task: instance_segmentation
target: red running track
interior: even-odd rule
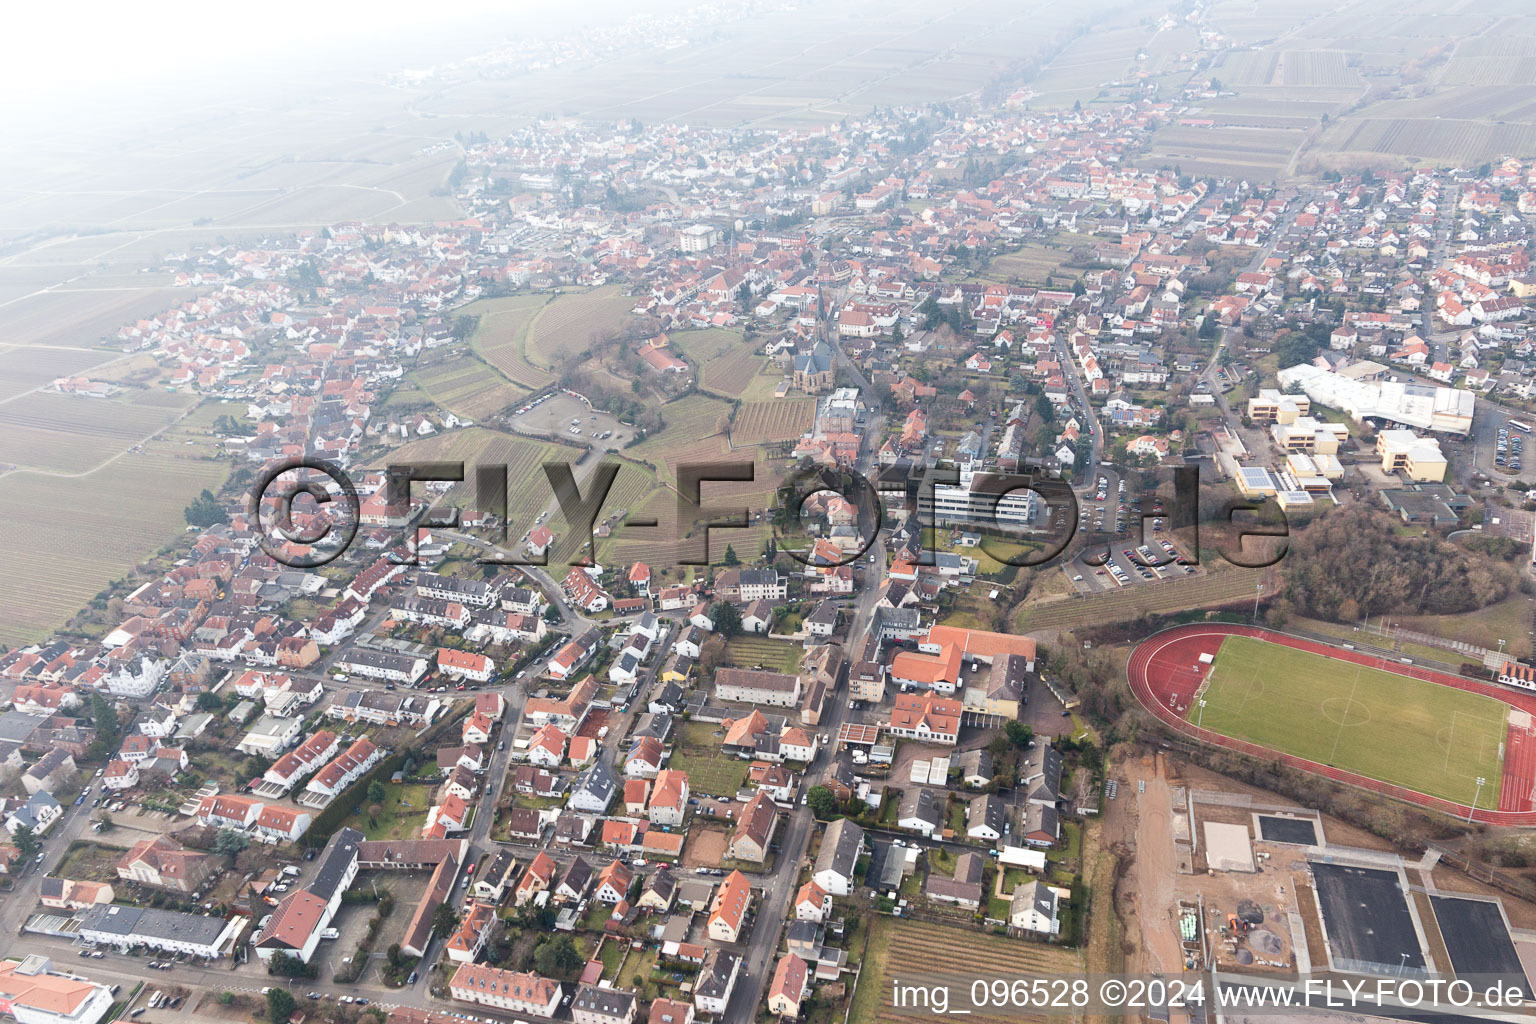
[[[1200,741],[1238,751],[1452,815],[1497,825],[1536,826],[1536,696],[1497,685],[1445,674],[1259,628],[1221,623],[1183,625],[1162,631],[1135,647],[1126,667],[1131,690],[1145,709],[1177,732]],[[1508,725],[1498,807],[1480,807],[1476,809],[1200,728],[1185,718],[1203,676],[1198,656],[1206,652],[1214,655],[1227,635],[1250,637],[1359,665],[1380,669],[1492,697],[1532,716],[1533,726]]]

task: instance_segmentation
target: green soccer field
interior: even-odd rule
[[[1485,778],[1479,805],[1491,806],[1498,801],[1506,723],[1506,705],[1496,699],[1251,638],[1231,636],[1222,641],[1202,697],[1206,707],[1192,704],[1187,719],[1219,733],[1427,794],[1470,805],[1477,793],[1477,777]]]

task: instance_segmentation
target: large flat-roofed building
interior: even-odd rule
[[[713,226],[705,224],[696,224],[678,230],[678,244],[680,249],[685,252],[700,252],[708,249],[715,245],[719,237],[718,232]]]
[[[1247,412],[1249,419],[1256,423],[1290,423],[1300,416],[1309,415],[1311,406],[1310,399],[1303,395],[1288,395],[1276,389],[1261,389],[1257,396],[1248,399]]]
[[[1344,468],[1336,456],[1327,454],[1295,452],[1287,455],[1286,469],[1300,481],[1312,478],[1322,478],[1324,491],[1330,483],[1343,477]],[[1309,491],[1313,488],[1304,485]]]
[[[1279,486],[1272,473],[1266,467],[1239,467],[1235,481],[1241,494],[1248,498],[1262,498],[1274,496],[1279,491]]]
[[[235,915],[227,920],[217,917],[156,909],[109,904],[97,906],[86,912],[81,922],[79,934],[84,941],[117,948],[125,953],[135,945],[170,953],[181,953],[215,960],[229,953],[248,919]]]
[[[959,485],[936,483],[930,487],[926,483],[919,491],[917,502],[919,520],[941,526],[946,523],[963,522],[1006,527],[1017,530],[1028,528],[1038,515],[1042,503],[1038,493],[1022,488],[1022,479],[1003,474],[981,473],[962,473]]]
[[[1460,520],[1460,510],[1470,506],[1465,497],[1454,493],[1450,488],[1436,483],[1402,488],[1387,488],[1380,493],[1383,503],[1406,523],[1413,525],[1427,524],[1436,527],[1455,526]]]
[[[850,434],[856,431],[862,405],[858,388],[839,388],[819,402],[815,426],[816,431],[824,435],[833,434]]]
[[[54,972],[49,958],[38,955],[28,955],[23,960],[0,962],[0,1012],[10,1015],[20,1024],[96,1024],[109,1010],[113,1001],[109,987],[77,976]]]
[[[1443,482],[1448,465],[1437,440],[1418,436],[1413,431],[1404,429],[1387,429],[1377,435],[1376,452],[1381,458],[1383,471],[1390,473],[1402,472],[1409,480],[1416,482]]]
[[[1279,370],[1277,376],[1282,387],[1296,386],[1315,403],[1343,411],[1357,421],[1370,419],[1417,429],[1465,435],[1470,431],[1475,407],[1475,394],[1466,390],[1421,384],[1416,382],[1359,380],[1307,363]]]
[[[1309,416],[1300,416],[1288,423],[1275,423],[1269,428],[1274,442],[1282,451],[1336,455],[1339,447],[1348,436],[1348,429],[1344,424],[1321,421]]]

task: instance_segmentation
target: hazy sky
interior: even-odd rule
[[[523,0],[456,0],[451,4],[379,0],[266,0],[259,4],[232,6],[176,0],[152,0],[142,3],[96,0],[71,3],[16,4],[6,12],[4,39],[0,44],[0,93],[9,103],[80,101],[100,92],[199,77],[213,84],[233,84],[261,69],[329,53],[339,64],[351,63],[382,43],[400,44],[452,30],[463,35],[466,21],[496,21],[499,30],[534,6]]]

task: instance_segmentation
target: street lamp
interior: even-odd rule
[[[1253,617],[1254,624],[1256,624],[1260,598],[1262,594],[1264,584],[1261,580],[1257,585]]]
[[[1473,816],[1480,796],[1480,792],[1486,781],[1484,777],[1477,777],[1476,781],[1477,789],[1475,793],[1474,800],[1467,818],[1468,823],[1472,822]]]
[[[1204,698],[1200,698],[1198,701],[1198,705],[1200,710],[1197,716],[1197,728],[1203,728],[1203,712],[1208,701]]]

